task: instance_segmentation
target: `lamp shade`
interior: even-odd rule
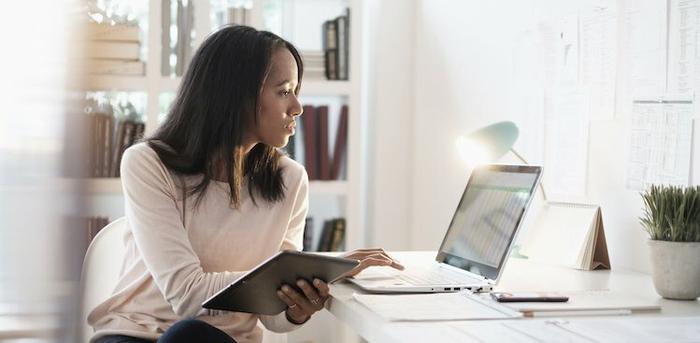
[[[459,143],[462,156],[465,160],[474,163],[492,163],[505,155],[512,147],[518,137],[519,131],[517,127],[513,122],[507,121],[503,121],[484,127],[473,132],[461,139]]]

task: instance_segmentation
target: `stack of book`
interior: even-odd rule
[[[303,148],[303,162],[310,180],[336,180],[341,179],[346,154],[348,121],[348,109],[347,105],[342,106],[335,137],[335,142],[334,146],[329,146],[329,109],[327,105],[317,106],[305,105],[302,117],[298,120],[301,122],[299,126],[303,144],[296,143],[293,135],[285,151],[294,159],[299,159]],[[332,147],[334,154],[328,154]]]
[[[304,66],[304,72],[303,79],[324,79],[326,70],[325,68],[324,51],[302,51],[300,52]]]
[[[127,148],[143,137],[145,124],[131,120],[115,120],[113,115],[106,113],[93,113],[89,115],[89,141],[90,145],[88,169],[91,177],[120,177],[119,170],[122,154]]]
[[[119,24],[112,25],[106,24],[100,24],[92,22],[88,24],[88,29],[90,41],[88,71],[88,73],[93,74],[124,75],[136,76],[145,75],[145,63],[140,60],[140,50],[139,27],[135,25]]]
[[[228,8],[226,12],[227,19],[226,20],[227,23],[233,25],[246,25],[250,27],[252,19],[251,9],[247,8],[243,6],[234,6]]]
[[[100,231],[103,228],[109,223],[109,218],[105,217],[90,217],[84,219],[86,227],[87,241],[88,245]]]
[[[323,222],[323,226],[319,240],[315,251],[323,252],[326,251],[343,251],[345,248],[345,239],[346,223],[345,218],[332,218]],[[313,228],[313,218],[307,218],[307,220],[304,231],[304,251],[314,251],[312,246]]]
[[[331,20],[325,21],[322,28],[326,78],[330,80],[348,80],[349,72],[349,30],[350,26],[349,13],[349,8],[346,14]]]

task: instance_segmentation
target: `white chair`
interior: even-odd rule
[[[87,250],[83,264],[81,278],[81,326],[82,332],[81,336],[84,343],[88,343],[93,333],[92,327],[87,324],[87,315],[95,306],[109,297],[117,284],[122,263],[125,253],[125,248],[122,241],[126,227],[126,218],[120,217],[106,226],[94,237]],[[274,333],[263,328],[263,343],[287,343],[287,335]]]
[[[83,264],[81,278],[81,318],[82,338],[84,343],[88,342],[93,333],[92,327],[87,324],[87,315],[95,306],[109,297],[117,284],[120,270],[125,253],[125,248],[122,241],[126,226],[126,219],[121,217],[106,226],[94,237],[87,250]]]

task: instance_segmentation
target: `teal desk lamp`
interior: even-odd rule
[[[458,138],[458,148],[464,161],[473,165],[490,163],[499,159],[510,152],[524,164],[529,164],[521,155],[514,150],[513,146],[519,135],[519,131],[517,127],[513,122],[507,121],[492,124],[477,130],[464,137]],[[546,194],[540,182],[539,187],[546,202]]]

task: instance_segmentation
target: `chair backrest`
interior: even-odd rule
[[[121,217],[106,226],[94,237],[87,250],[82,267],[81,280],[81,324],[83,342],[87,343],[92,335],[94,330],[87,323],[87,316],[92,309],[111,295],[118,281],[120,271],[125,253],[125,248],[122,241],[126,226],[126,219]]]
[[[87,316],[92,309],[111,295],[119,279],[119,274],[125,254],[125,248],[122,241],[126,227],[126,217],[121,217],[104,227],[93,239],[88,248],[84,259],[81,277],[81,324],[83,342],[87,343],[93,334],[93,328],[87,324]],[[287,343],[287,335],[275,333],[263,328],[263,343]]]

